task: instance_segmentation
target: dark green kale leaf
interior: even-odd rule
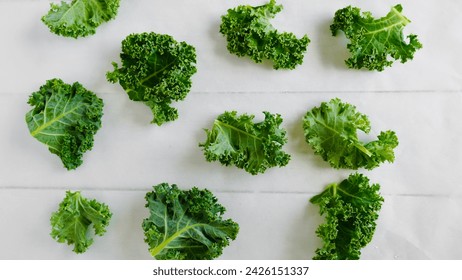
[[[279,114],[274,115],[268,112],[263,112],[265,116],[265,120],[258,123],[253,122],[254,116],[244,114],[237,117],[237,112],[231,111],[220,115],[215,121],[211,130],[206,130],[207,138],[204,143],[198,145],[203,148],[205,157],[207,161],[218,161],[227,166],[232,165],[245,170],[253,175],[260,173],[264,173],[267,169],[276,166],[281,167],[287,165],[290,159],[290,155],[281,150],[283,146],[287,141],[286,131],[279,127],[283,121]]]
[[[149,251],[154,258],[161,260],[210,260],[219,257],[225,247],[229,245],[230,241],[236,239],[239,229],[239,225],[230,219],[224,220],[222,216],[226,210],[209,190],[205,189],[201,190],[195,187],[189,190],[181,190],[174,184],[163,183],[153,187],[154,191],[146,193],[146,205],[151,215],[143,221],[142,226],[145,236],[145,241],[149,246]]]
[[[91,200],[84,198],[79,191],[73,192],[67,190],[66,196],[59,205],[59,209],[53,213],[50,220],[52,228],[51,235],[56,241],[70,245],[74,245],[73,251],[76,253],[84,253],[93,243],[93,239],[89,231],[92,227],[96,236],[103,236],[110,221],[112,214],[106,204],[98,202],[95,199]]]
[[[319,213],[325,217],[324,223],[319,226],[316,231],[317,236],[323,240],[323,247],[316,249],[316,254],[313,259],[326,260],[355,260],[360,258],[361,250],[372,240],[376,227],[376,222],[384,199],[379,193],[380,185],[376,184],[369,185],[369,179],[363,175],[355,173],[351,175],[339,184],[335,183],[330,185],[321,193],[311,198],[310,202],[319,206]]]
[[[340,99],[336,98],[327,102],[323,102],[320,107],[316,107],[306,113],[303,119],[303,127],[306,141],[313,149],[316,154],[319,155],[333,167],[339,169],[339,168],[354,169],[365,168],[370,170],[377,167],[385,161],[394,162],[394,149],[398,144],[398,139],[394,131],[390,131],[382,132],[377,136],[377,140],[366,143],[361,142],[358,138],[357,133],[357,129],[369,134],[371,128],[369,120],[367,116],[356,111],[356,107],[347,103],[343,103]]]
[[[131,100],[142,102],[150,108],[154,116],[152,123],[160,125],[166,122],[178,119],[178,110],[170,106],[173,101],[179,101],[185,99],[192,85],[191,77],[196,73],[196,53],[194,47],[183,42],[179,43],[170,36],[153,33],[142,33],[140,34],[132,34],[126,37],[122,43],[122,52],[120,55],[122,65],[119,69],[117,63],[113,62],[114,72],[107,72],[107,80],[113,83],[119,82],[128,95]]]
[[[47,81],[45,85],[41,86],[39,91],[33,93],[27,103],[34,107],[32,110],[27,113],[25,118],[31,135],[48,147],[51,153],[58,155],[61,159],[65,167],[69,170],[74,169],[81,165],[83,154],[87,151],[92,149],[94,141],[94,136],[101,126],[101,120],[103,113],[103,101],[92,92],[86,89],[77,82],[71,85],[65,83],[59,79],[53,79]]]
[[[71,4],[62,0],[60,4],[51,3],[49,12],[42,17],[42,21],[49,27],[50,31],[58,35],[76,38],[95,34],[96,28],[103,23],[115,18],[117,14],[120,0],[72,0]]]
[[[222,22],[220,26],[220,31],[227,39],[227,47],[230,53],[240,56],[248,56],[257,63],[259,63],[266,59],[272,60],[274,69],[284,68],[287,69],[294,69],[297,65],[302,64],[303,60],[304,54],[310,41],[306,35],[299,39],[292,33],[285,32],[281,33],[274,28],[270,21],[276,14],[282,10],[282,5],[276,5],[275,0],[270,0],[270,2],[264,5],[255,7],[247,5],[239,6],[233,9],[229,9],[226,15],[222,16]]]
[[[374,19],[370,12],[361,13],[359,8],[349,6],[339,10],[335,14],[332,26],[330,26],[333,36],[337,35],[338,31],[343,31],[350,42],[346,45],[352,56],[345,61],[348,67],[359,69],[364,68],[381,71],[386,67],[392,65],[393,61],[389,59],[390,57],[403,63],[412,59],[416,50],[422,48],[422,44],[418,40],[416,35],[408,35],[409,43],[405,42],[403,31],[404,27],[411,21],[402,14],[402,5],[395,5],[386,16],[378,19]]]

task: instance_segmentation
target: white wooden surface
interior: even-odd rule
[[[342,61],[348,57],[343,36],[331,37],[329,28],[334,12],[350,4],[372,12],[376,16],[385,15],[396,1],[351,1],[278,0],[285,8],[273,21],[277,28],[300,35],[307,33],[311,40],[303,65],[291,71],[275,71],[267,64],[260,64],[229,54],[224,37],[218,32],[221,16],[230,8],[244,3],[259,5],[267,1],[185,0],[122,0],[118,18],[101,26],[93,36],[76,40],[57,36],[49,32],[39,18],[48,11],[50,0],[0,0],[0,229],[0,259],[151,259],[139,224],[146,216],[144,194],[160,182],[175,183],[184,188],[195,186],[211,189],[228,209],[226,215],[239,223],[241,228],[238,238],[225,249],[222,259],[310,259],[321,242],[313,232],[322,220],[308,199],[319,192],[328,184],[345,178],[353,171],[332,169],[314,154],[304,141],[301,120],[306,111],[336,96],[355,105],[359,111],[368,115],[372,124],[371,138],[387,128],[396,131],[400,141],[394,164],[385,164],[372,171],[359,170],[380,185],[385,199],[373,241],[363,250],[362,259],[462,259],[462,144],[462,66],[460,22],[462,3],[456,0],[402,0],[403,13],[413,22],[405,28],[405,34],[416,33],[425,47],[415,54],[414,60],[404,64],[396,63],[382,73],[347,69]],[[180,115],[178,120],[160,127],[149,124],[151,117],[149,109],[143,105],[130,101],[120,86],[107,83],[104,74],[111,69],[111,61],[119,61],[120,43],[128,34],[146,31],[169,34],[196,47],[198,56],[198,72],[193,78],[193,88],[186,100],[176,104]],[[47,80],[56,77],[70,83],[78,81],[101,97],[105,103],[102,129],[97,133],[93,150],[85,153],[83,165],[73,172],[64,169],[59,159],[29,135],[24,117],[29,108],[27,98]],[[216,116],[226,110],[255,114],[261,120],[263,110],[282,114],[289,138],[285,150],[293,156],[287,167],[268,170],[264,175],[252,176],[239,169],[206,162],[197,144],[205,139],[203,128],[209,128]],[[94,245],[83,255],[75,255],[68,246],[56,243],[50,236],[49,218],[68,189],[81,190],[85,196],[102,200],[110,206],[114,214],[106,236],[95,239]]]

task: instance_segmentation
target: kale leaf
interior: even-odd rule
[[[50,31],[58,35],[75,38],[88,36],[94,34],[97,27],[103,23],[115,18],[117,14],[120,0],[72,0],[71,4],[62,0],[60,4],[51,3],[49,12],[42,17],[42,21],[49,27]]]
[[[65,167],[69,170],[74,169],[81,165],[83,154],[87,151],[92,149],[94,141],[94,136],[101,126],[101,120],[103,113],[103,101],[92,92],[84,88],[80,83],[76,82],[71,85],[65,83],[59,79],[52,79],[47,81],[45,85],[41,86],[39,91],[33,93],[27,102],[34,108],[27,113],[25,118],[31,135],[48,147],[50,152],[59,156]]]
[[[230,219],[223,220],[222,216],[226,210],[208,189],[199,190],[196,186],[189,190],[181,190],[174,184],[163,183],[153,187],[154,191],[148,192],[145,197],[147,202],[146,206],[149,210],[150,216],[143,221],[142,226],[145,236],[145,241],[149,246],[149,251],[154,258],[161,260],[180,260],[184,259],[195,260],[208,260],[217,258],[221,255],[224,247],[228,246],[231,240],[235,240],[239,230],[239,225]]]
[[[254,175],[265,172],[268,168],[276,166],[281,167],[287,165],[290,159],[290,155],[281,150],[284,144],[287,142],[286,131],[279,127],[283,121],[280,115],[267,112],[263,112],[265,116],[265,120],[258,123],[253,122],[254,116],[245,114],[238,116],[236,111],[231,111],[220,115],[215,121],[211,130],[206,129],[207,138],[205,142],[198,145],[203,148],[205,157],[207,161],[218,161],[227,166],[232,164],[239,168],[241,168]]]
[[[247,5],[242,5],[233,9],[229,9],[226,15],[222,16],[222,22],[220,26],[220,31],[227,39],[227,47],[230,53],[240,56],[248,56],[257,63],[259,63],[266,59],[273,61],[273,68],[276,69],[282,68],[287,69],[294,69],[297,65],[302,64],[303,60],[304,54],[310,41],[306,35],[299,39],[292,33],[287,32],[279,33],[269,21],[283,9],[282,5],[276,5],[275,0],[271,0],[267,4],[255,7]]]
[[[333,36],[336,36],[339,30],[343,31],[350,42],[346,45],[352,56],[345,61],[348,67],[357,69],[366,68],[369,70],[374,70],[383,71],[385,67],[391,66],[393,62],[389,57],[395,60],[399,60],[403,63],[412,59],[416,50],[422,48],[422,45],[415,34],[408,35],[409,43],[404,42],[403,28],[411,21],[402,14],[402,5],[395,5],[386,16],[378,19],[374,19],[370,12],[361,13],[359,8],[349,6],[345,8],[338,10],[335,14],[333,23],[330,27]]]
[[[319,213],[325,217],[325,222],[318,227],[316,231],[317,236],[323,240],[323,247],[316,250],[316,254],[313,259],[330,260],[354,260],[360,258],[361,250],[364,247],[372,240],[376,227],[376,222],[384,199],[379,193],[380,185],[376,184],[370,185],[368,178],[361,174],[356,173],[351,175],[340,183],[335,183],[330,185],[321,193],[311,198],[310,202],[319,206]]]
[[[347,103],[343,103],[340,99],[336,98],[327,102],[323,102],[320,107],[316,107],[306,113],[303,119],[303,127],[306,141],[313,149],[315,153],[319,155],[333,167],[338,169],[340,168],[355,169],[361,168],[372,169],[378,166],[385,161],[394,162],[394,149],[398,144],[398,139],[394,131],[381,132],[378,136],[378,140],[372,141],[366,144],[361,142],[358,138],[357,133],[358,129],[368,134],[371,128],[369,120],[367,116],[356,111],[356,107]]]
[[[76,253],[84,253],[94,241],[88,230],[92,227],[95,235],[103,236],[110,221],[112,214],[106,204],[98,202],[94,199],[90,200],[82,196],[80,191],[73,192],[67,191],[64,199],[59,205],[59,209],[55,212],[53,212],[50,219],[52,228],[51,234],[52,238],[61,243],[66,243],[69,245],[74,245],[73,251]]]
[[[177,109],[170,107],[171,103],[175,101],[183,100],[189,92],[192,85],[191,76],[196,73],[196,53],[194,47],[184,42],[180,43],[170,36],[151,32],[151,33],[132,34],[126,37],[122,43],[122,52],[120,55],[122,65],[119,69],[117,63],[113,62],[114,72],[107,72],[107,80],[113,83],[119,82],[128,95],[131,100],[144,102],[151,110],[154,116],[152,123],[160,125],[168,121],[172,121],[178,118],[178,114]]]

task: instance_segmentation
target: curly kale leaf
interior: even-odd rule
[[[94,34],[97,27],[106,22],[116,17],[120,0],[72,0],[71,4],[62,0],[60,4],[50,3],[51,8],[48,13],[42,17],[42,21],[49,27],[50,31],[58,35],[75,38],[79,37],[83,37]]]
[[[287,69],[294,69],[297,65],[302,64],[303,60],[304,54],[310,41],[306,35],[299,39],[292,33],[285,32],[281,33],[276,30],[269,21],[283,9],[282,5],[276,5],[275,0],[270,0],[270,2],[264,5],[255,7],[247,5],[239,6],[233,9],[229,9],[227,15],[222,16],[222,22],[220,26],[220,31],[227,39],[227,47],[230,53],[240,56],[248,56],[257,63],[259,63],[266,59],[273,61],[273,68],[276,69],[282,68]]]
[[[351,175],[339,184],[335,183],[330,185],[321,193],[311,198],[310,202],[319,206],[320,215],[324,215],[326,221],[318,227],[316,231],[318,237],[323,240],[323,247],[316,249],[316,254],[313,259],[330,260],[352,260],[359,259],[361,254],[360,250],[366,246],[372,240],[376,227],[376,222],[384,199],[379,193],[380,185],[376,184],[369,185],[369,179],[363,175],[355,173]]]
[[[253,122],[254,116],[244,114],[238,117],[236,111],[226,112],[218,117],[215,121],[211,130],[206,129],[207,138],[204,143],[199,144],[203,149],[205,157],[207,161],[218,161],[227,166],[232,165],[245,170],[253,175],[260,173],[264,173],[268,168],[276,166],[281,167],[287,165],[290,159],[290,155],[281,150],[284,144],[287,142],[286,131],[279,127],[283,121],[279,114],[274,115],[268,112],[263,112],[265,116],[265,120],[258,123]]]
[[[303,120],[303,127],[306,141],[313,149],[315,153],[319,155],[333,167],[338,169],[341,168],[352,169],[365,168],[370,170],[378,166],[385,161],[394,162],[394,149],[398,144],[398,139],[394,131],[381,132],[378,136],[378,140],[372,141],[366,144],[359,140],[357,134],[358,129],[368,134],[371,128],[369,120],[367,116],[356,111],[356,107],[350,104],[342,102],[337,98],[327,102],[323,102],[320,107],[316,107],[306,113]]]
[[[335,14],[333,24],[330,26],[333,36],[336,36],[339,30],[343,31],[350,42],[347,47],[352,56],[345,61],[348,67],[359,69],[364,68],[381,71],[386,67],[392,65],[393,61],[388,59],[390,57],[403,63],[412,59],[416,50],[422,48],[422,45],[414,34],[408,35],[409,43],[405,42],[403,31],[404,27],[411,21],[402,14],[402,6],[396,4],[386,16],[375,20],[369,12],[361,13],[359,8],[349,6],[339,10]]]
[[[83,154],[87,151],[92,149],[94,141],[94,136],[101,126],[101,120],[103,113],[103,101],[92,92],[85,89],[82,85],[77,82],[71,85],[65,83],[59,79],[53,79],[47,81],[45,85],[41,86],[39,90],[31,95],[27,103],[34,107],[34,108],[26,114],[25,118],[31,135],[48,147],[50,152],[59,156],[65,167],[69,170],[74,169],[81,165]]]
[[[160,125],[168,121],[172,121],[178,119],[178,114],[177,109],[170,107],[172,102],[183,100],[189,92],[192,85],[191,77],[196,73],[196,53],[194,47],[184,42],[178,42],[168,35],[152,33],[143,33],[139,34],[132,34],[126,37],[122,43],[122,52],[120,56],[122,65],[119,69],[117,63],[113,62],[114,72],[107,72],[107,80],[113,83],[119,82],[126,92],[131,100],[143,102],[151,109],[154,117],[152,123]]]
[[[103,236],[110,221],[112,214],[106,204],[94,200],[90,200],[82,196],[79,191],[75,192],[67,191],[64,199],[59,205],[59,209],[55,212],[53,212],[50,220],[52,228],[51,234],[52,238],[61,243],[66,243],[69,245],[74,245],[73,251],[76,253],[84,253],[93,243],[93,238],[91,238],[90,229],[92,227],[95,235]]]
[[[195,260],[208,260],[217,258],[222,254],[223,248],[229,245],[230,241],[236,239],[239,229],[239,225],[230,219],[224,220],[222,216],[226,210],[212,193],[206,189],[202,190],[195,187],[189,190],[181,190],[175,185],[170,185],[165,182],[154,187],[154,191],[147,193],[145,198],[147,202],[146,206],[149,210],[150,216],[143,221],[142,225],[145,235],[145,241],[149,246],[149,251],[154,258],[161,260],[180,260],[184,259]]]

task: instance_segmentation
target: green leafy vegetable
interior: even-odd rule
[[[290,155],[281,150],[283,145],[287,142],[286,131],[279,127],[283,121],[279,114],[274,115],[268,112],[263,112],[265,116],[265,120],[258,123],[253,122],[254,116],[244,114],[238,117],[236,111],[226,112],[218,117],[215,121],[211,130],[206,130],[207,138],[204,143],[198,145],[203,148],[205,157],[207,161],[218,161],[227,166],[232,164],[239,168],[241,168],[254,175],[265,172],[268,168],[276,166],[281,167],[287,165],[290,159]]]
[[[152,122],[161,125],[165,122],[174,120],[178,118],[178,114],[177,109],[170,107],[171,103],[175,101],[183,100],[190,90],[192,83],[191,79],[192,75],[196,73],[196,57],[195,48],[183,42],[179,43],[172,38],[171,36],[153,33],[142,33],[140,34],[132,34],[126,37],[122,43],[122,51],[121,55],[122,67],[119,69],[117,63],[113,62],[114,72],[107,72],[107,80],[113,83],[119,82],[126,92],[131,100],[144,102],[151,110],[154,117]]]
[[[409,43],[405,42],[403,32],[404,27],[411,21],[402,14],[402,6],[396,4],[386,16],[378,19],[374,19],[370,12],[361,13],[359,8],[349,6],[339,10],[335,14],[333,24],[330,26],[333,36],[336,36],[339,30],[343,31],[350,42],[347,47],[352,56],[345,61],[348,67],[357,69],[364,68],[381,71],[386,67],[392,65],[393,61],[388,59],[391,57],[395,60],[399,60],[403,63],[412,59],[416,50],[422,48],[422,44],[418,40],[416,35],[408,35]]]
[[[32,110],[27,113],[25,118],[31,135],[48,147],[51,153],[58,155],[61,159],[65,167],[69,170],[74,169],[82,164],[82,157],[85,152],[92,149],[94,141],[94,136],[101,126],[101,120],[103,113],[103,101],[92,92],[85,89],[82,85],[77,82],[71,85],[65,83],[59,79],[53,79],[47,81],[45,85],[41,86],[39,91],[33,93],[27,103],[34,107]]]
[[[75,38],[79,37],[83,37],[94,34],[97,27],[106,22],[116,17],[120,0],[72,0],[71,4],[62,0],[60,4],[51,3],[49,12],[42,17],[42,21],[49,27],[50,31],[58,35]]]
[[[69,245],[74,245],[73,251],[76,253],[84,253],[89,247],[93,243],[93,239],[90,234],[89,230],[91,226],[97,236],[103,236],[112,216],[108,206],[95,200],[90,200],[83,197],[79,191],[73,192],[67,191],[64,199],[59,205],[59,210],[53,213],[50,220],[52,228],[51,234],[52,238],[61,243],[66,243]]]
[[[317,236],[323,240],[323,247],[316,249],[316,254],[313,259],[330,260],[352,260],[359,259],[361,254],[360,250],[368,244],[372,240],[376,227],[376,221],[384,199],[379,193],[380,185],[376,184],[370,185],[368,178],[360,174],[351,174],[349,178],[343,181],[339,184],[335,183],[330,185],[321,193],[311,198],[310,202],[319,206],[320,214],[325,216],[325,222],[316,229]]]
[[[366,144],[359,140],[356,132],[359,130],[369,134],[371,127],[367,116],[356,111],[356,107],[347,103],[343,103],[340,99],[336,98],[328,102],[323,102],[320,107],[316,107],[307,112],[303,120],[303,127],[306,141],[313,149],[315,153],[319,155],[333,167],[338,168],[358,169],[362,167],[368,169],[372,169],[378,166],[385,161],[394,162],[394,153],[393,149],[398,145],[398,139],[394,131],[381,132],[378,136],[378,140],[372,141]]]
[[[247,5],[239,6],[233,9],[229,9],[226,15],[222,16],[222,22],[220,27],[220,31],[227,39],[227,48],[231,53],[241,57],[248,56],[257,63],[259,63],[266,59],[272,60],[274,69],[284,68],[287,69],[294,69],[297,65],[302,64],[303,60],[304,54],[310,41],[306,35],[299,39],[292,33],[285,32],[281,33],[274,28],[270,21],[276,14],[282,10],[282,5],[276,5],[275,0],[270,0],[270,2],[264,5],[255,7]]]
[[[149,246],[149,250],[152,256],[158,259],[179,260],[183,259],[198,260],[207,260],[214,259],[220,256],[224,247],[228,246],[231,240],[236,239],[239,229],[239,225],[230,219],[223,220],[222,216],[226,210],[223,206],[219,204],[217,198],[207,189],[201,190],[195,187],[189,190],[181,190],[175,185],[170,185],[165,182],[154,187],[154,191],[147,193],[145,198],[147,202],[146,206],[149,210],[150,216],[143,221],[142,225],[145,235],[145,241]]]

